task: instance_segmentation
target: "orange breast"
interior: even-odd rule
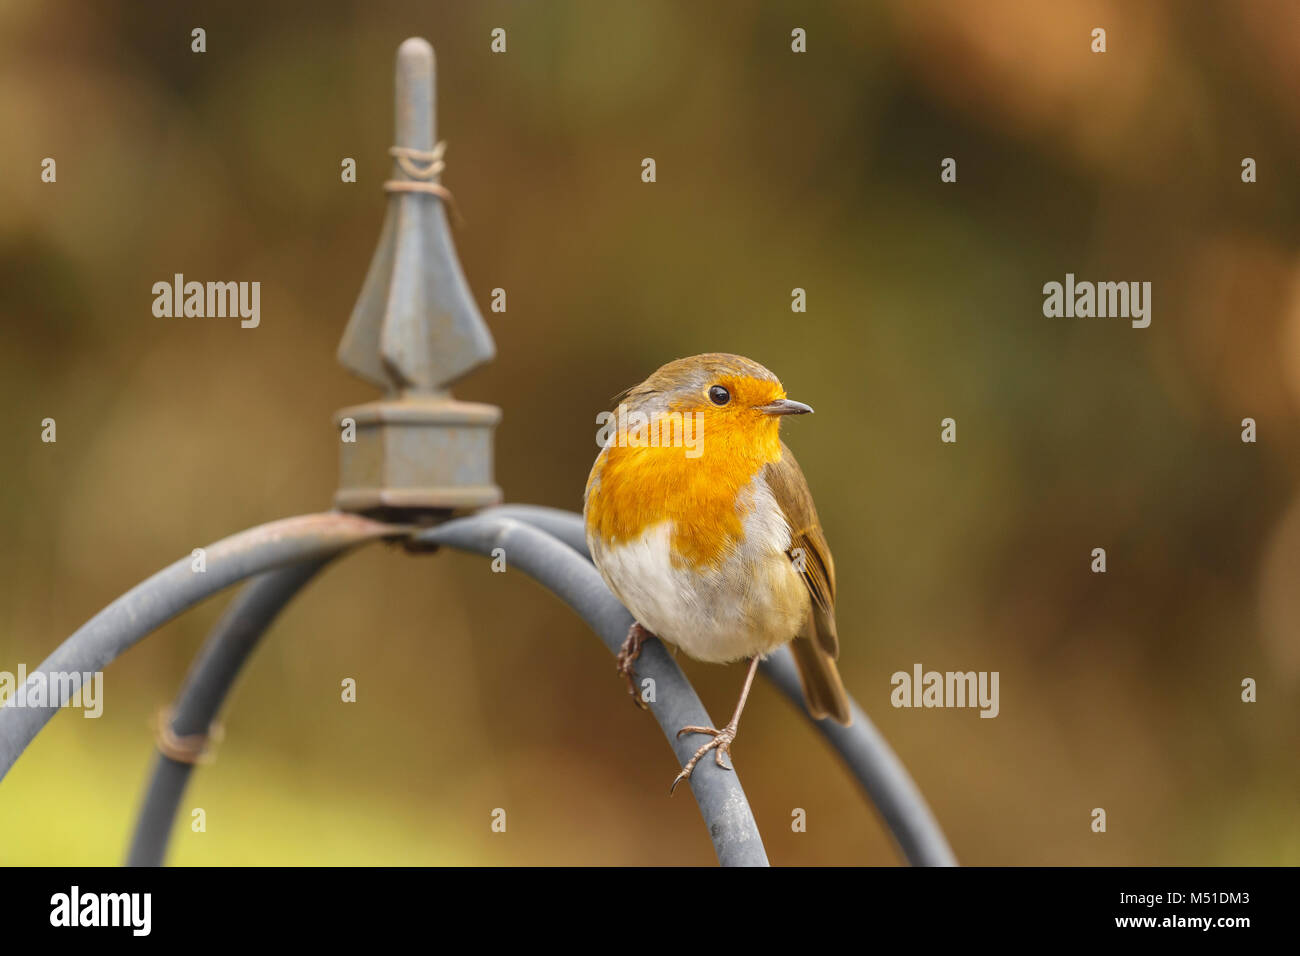
[[[586,512],[588,529],[610,545],[637,540],[646,529],[665,520],[673,520],[672,557],[674,567],[717,567],[744,538],[742,521],[750,506],[742,492],[768,462],[781,459],[780,443],[775,426],[759,435],[721,428],[702,434],[699,457],[688,457],[682,447],[608,447],[601,453],[589,478]]]

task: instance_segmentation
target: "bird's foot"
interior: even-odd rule
[[[616,671],[627,681],[628,692],[635,702],[642,710],[649,708],[638,691],[632,666],[639,656],[644,642],[653,635],[638,623],[634,622],[629,630],[616,659],[617,663]]]
[[[675,778],[670,788],[670,795],[680,782],[690,778],[699,760],[712,749],[717,766],[725,770],[733,770],[723,760],[724,754],[730,757],[730,747],[736,738],[737,730],[735,721],[720,730],[713,727],[687,726],[678,731],[678,737],[688,733],[695,733],[712,735],[714,739],[699,748]]]

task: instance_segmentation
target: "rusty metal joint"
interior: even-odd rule
[[[216,756],[215,748],[224,738],[224,727],[217,721],[212,721],[206,733],[179,735],[174,728],[174,710],[170,707],[161,707],[154,719],[155,740],[158,751],[165,757],[176,762],[192,765],[214,763]]]

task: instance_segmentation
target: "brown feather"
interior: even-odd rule
[[[797,668],[801,686],[808,711],[814,718],[821,719],[829,716],[845,727],[851,723],[851,715],[848,697],[833,659],[814,645],[810,639],[801,636],[795,638],[790,645]]]
[[[766,466],[764,477],[791,530],[790,556],[796,566],[802,565],[802,576],[811,596],[811,615],[805,631],[791,644],[809,711],[816,717],[831,716],[847,726],[851,719],[847,695],[834,662],[838,656],[839,646],[835,615],[835,575],[833,559],[818,517],[806,479],[789,448],[781,443],[782,458]]]

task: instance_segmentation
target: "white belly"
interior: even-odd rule
[[[714,568],[674,567],[670,558],[671,527],[668,520],[647,528],[638,539],[606,547],[589,534],[588,541],[595,564],[611,589],[641,625],[694,658],[708,662],[725,663],[768,653],[793,638],[809,614],[810,600],[807,588],[786,554],[791,537],[783,516],[765,487],[757,490],[753,507],[744,520],[745,542]]]

